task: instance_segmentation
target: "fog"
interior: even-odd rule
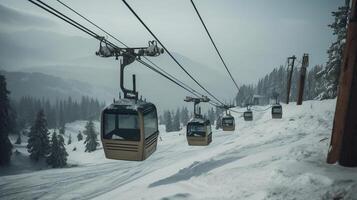
[[[196,0],[195,3],[234,77],[239,84],[254,83],[274,68],[284,64],[287,56],[294,54],[300,59],[303,53],[310,53],[310,66],[326,63],[327,58],[327,49],[334,37],[327,25],[332,22],[331,12],[344,2],[335,0],[294,1],[290,0],[258,1],[241,0],[205,1]],[[98,49],[99,43],[78,30],[33,5],[29,1],[0,0],[0,68],[11,71],[36,71],[66,78],[74,79],[110,89],[115,97],[119,88],[119,63],[113,58],[99,58],[94,54]],[[128,2],[166,46],[202,84],[222,101],[230,101],[236,95],[236,90],[212,46],[189,0],[184,1],[166,0],[133,0]],[[62,0],[67,4],[87,17],[117,37],[131,47],[147,45],[148,41],[153,39],[121,1],[117,0],[98,1],[78,0],[74,1]],[[160,76],[136,63],[129,67],[127,78],[132,73],[137,73],[139,93],[160,106],[160,109],[175,108],[184,104],[183,97],[189,94]],[[153,59],[156,63],[176,77],[198,90],[199,89],[166,54]],[[82,20],[55,1],[46,2],[103,35],[107,36]]]

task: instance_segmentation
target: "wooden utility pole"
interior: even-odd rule
[[[288,72],[287,88],[286,104],[289,104],[290,92],[291,86],[291,82],[293,73],[294,63],[296,58],[294,54],[293,56],[289,57],[288,58],[288,68],[289,66],[290,60],[292,60],[290,71],[291,72]]]
[[[347,37],[341,69],[341,74],[339,82],[338,95],[334,120],[331,140],[327,158],[327,162],[331,164],[338,162],[341,166],[356,167],[357,165],[357,9],[356,0],[353,0],[347,32]]]
[[[302,60],[302,64],[300,72],[299,86],[298,91],[298,96],[297,105],[302,105],[303,99],[304,87],[305,85],[306,69],[308,67],[309,61],[309,55],[305,53],[303,56]]]

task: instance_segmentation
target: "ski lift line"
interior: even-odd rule
[[[72,22],[63,17],[48,9],[38,3],[37,3],[32,0],[27,0],[30,2],[35,5],[52,14],[66,22],[77,28],[91,36],[95,38],[96,39],[97,39],[97,35],[94,33],[92,33],[87,30],[86,30]]]
[[[67,16],[62,13],[54,8],[45,3],[40,0],[37,0],[39,3],[37,3],[31,0],[28,0],[32,3],[50,13],[68,23],[98,40],[102,40],[102,37],[100,36],[96,33],[80,24],[74,20]],[[171,78],[171,79],[167,76],[157,70],[156,71],[153,67],[146,63],[136,58],[137,62],[138,61],[145,66],[154,71],[158,73],[187,91],[196,96],[198,95],[194,93],[187,88],[179,84]],[[106,40],[107,44],[111,45],[114,48],[120,48],[118,47],[112,43]],[[45,6],[40,5],[39,2],[40,3],[44,5]]]
[[[194,96],[200,97],[205,96],[201,94],[186,84],[175,77],[167,72],[156,64],[146,57],[144,57],[144,59],[151,63],[153,65],[158,68],[173,79],[174,79],[179,82],[183,85],[188,88],[194,93],[191,94],[195,93],[198,94]]]
[[[146,29],[154,38],[162,47],[169,55],[180,68],[202,89],[213,98],[219,102],[220,104],[224,105],[224,103],[217,98],[210,92],[204,87],[188,72],[177,60],[156,36],[142,20],[131,7],[126,1],[127,0],[122,0],[123,2],[134,15]]]
[[[128,46],[124,43],[102,28],[84,16],[66,4],[64,3],[60,0],[55,0],[79,16],[88,22],[102,31],[120,43],[124,46],[128,48]]]
[[[94,26],[108,35],[112,38],[117,41],[124,46],[128,48],[129,46],[127,45],[116,37],[111,34],[93,22],[86,17],[81,14],[66,4],[61,1],[62,0],[57,0],[57,2],[58,2],[76,14]],[[167,75],[174,79],[178,82],[179,82],[183,85],[199,95],[201,96],[203,95],[199,93],[190,87],[186,84],[181,81],[167,72],[149,59],[145,56],[143,56],[145,60],[149,62],[153,65],[158,68]]]
[[[45,6],[43,6],[31,0],[29,0],[30,2],[43,9],[61,19],[75,27],[81,30],[94,38],[99,40],[100,36],[89,29],[80,24],[62,13],[50,6],[43,2],[39,0],[37,1],[44,5]],[[148,64],[138,59],[135,60],[139,61],[142,64],[154,71],[158,73],[176,84],[189,92],[197,96],[199,96],[198,95],[194,93],[187,88],[183,86],[176,81],[164,74],[159,71]],[[115,45],[106,41],[114,48],[120,48]],[[169,75],[173,77],[173,76],[165,72]],[[46,6],[47,8],[43,7]],[[161,69],[161,70],[165,71],[162,69]]]
[[[121,41],[117,38],[99,26],[90,20],[86,17],[81,14],[66,4],[61,1],[62,0],[57,0],[57,2],[58,2],[82,18],[108,35],[112,38],[117,41],[124,46],[128,48],[128,47],[125,43]],[[197,94],[195,96],[199,95],[200,96],[204,96],[192,88],[175,77],[167,72],[149,59],[147,57],[143,56],[145,60],[149,62],[153,65],[158,68],[164,73],[168,76],[180,83],[191,90],[193,92]]]
[[[40,0],[35,0],[39,3],[37,3],[32,0],[28,0],[28,1],[41,8],[59,18],[75,27],[91,36],[96,39],[100,41],[103,40],[109,45],[114,48],[118,48],[118,47],[109,41],[108,41],[102,37],[91,30],[85,27],[69,17],[52,7]],[[41,4],[43,5],[40,5]]]
[[[219,51],[209,31],[208,30],[208,29],[205,24],[197,8],[193,1],[194,0],[191,0],[191,2],[201,22],[204,27],[204,28],[210,39],[218,55],[224,66],[230,77],[234,83],[236,87],[238,92],[239,92],[240,89],[238,85],[232,75]]]
[[[159,74],[163,76],[174,83],[180,87],[184,89],[190,93],[198,97],[200,97],[200,96],[194,93],[190,90],[181,84],[175,81],[175,80],[164,74],[147,63],[139,59],[136,60],[139,62],[150,69]]]
[[[271,106],[268,107],[268,108],[261,110],[257,110],[252,108],[253,111],[260,112],[264,112],[270,109],[271,108],[273,107]]]

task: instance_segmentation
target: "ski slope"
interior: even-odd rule
[[[85,122],[78,122],[66,125],[66,137],[71,133],[73,143],[67,146],[67,150],[70,154],[68,162],[71,167],[60,169],[46,168],[42,170],[37,169],[12,171],[8,169],[0,173],[0,199],[125,199],[148,199],[172,200],[187,199],[323,199],[357,199],[357,169],[341,167],[337,165],[327,165],[325,161],[330,137],[335,106],[335,100],[307,101],[301,106],[297,106],[293,103],[289,105],[283,105],[283,119],[271,119],[270,109],[264,112],[254,112],[254,121],[246,122],[241,118],[240,114],[232,113],[236,120],[236,130],[232,132],[224,132],[220,130],[214,130],[212,143],[206,147],[187,146],[184,130],[179,132],[165,133],[164,128],[160,127],[160,133],[162,140],[158,140],[158,149],[153,155],[143,162],[119,161],[105,159],[102,149],[91,153],[85,153],[83,141],[77,142],[77,132],[84,129]],[[17,163],[27,155],[23,144],[16,147],[20,153],[12,158]],[[245,110],[236,108],[237,112]],[[266,107],[255,107],[261,110]],[[75,146],[77,151],[72,151]]]

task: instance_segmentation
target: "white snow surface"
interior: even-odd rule
[[[254,121],[245,122],[239,114],[232,113],[236,121],[236,130],[231,132],[224,132],[220,130],[213,130],[213,142],[208,146],[188,146],[185,137],[185,129],[179,132],[165,133],[164,127],[160,127],[160,135],[162,139],[158,141],[158,150],[145,161],[140,162],[109,160],[105,158],[101,146],[97,151],[90,153],[84,152],[84,146],[83,141],[78,142],[76,136],[79,130],[83,130],[85,125],[83,121],[73,123],[66,125],[66,143],[69,134],[72,134],[72,144],[67,145],[69,168],[55,169],[47,167],[41,170],[29,166],[26,151],[24,144],[15,147],[21,154],[13,157],[13,163],[24,163],[23,167],[29,170],[10,170],[19,166],[15,164],[7,169],[0,168],[0,199],[124,199],[170,200],[193,199],[255,199],[259,200],[282,199],[357,199],[357,169],[351,168],[346,168],[336,165],[329,165],[325,163],[330,137],[336,100],[325,100],[323,101],[307,101],[301,106],[297,106],[293,103],[287,105],[283,104],[283,119],[271,119],[270,109],[264,112],[254,112]],[[237,111],[244,111],[246,108],[236,108]],[[99,131],[99,122],[95,125]],[[72,151],[75,146],[77,151]]]

